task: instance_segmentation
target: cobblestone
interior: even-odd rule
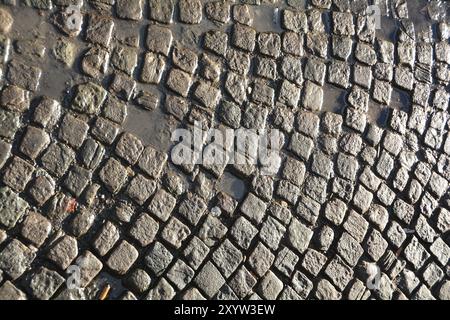
[[[0,159],[0,299],[90,299],[103,281],[111,287],[108,299],[136,300],[141,299],[290,299],[448,299],[449,221],[450,142],[448,108],[449,27],[429,6],[429,16],[417,17],[422,8],[408,11],[406,1],[396,1],[389,16],[382,10],[383,30],[378,30],[366,12],[369,1],[310,0],[306,7],[299,1],[226,1],[98,0],[88,3],[60,0],[26,2],[24,7],[7,0],[0,10]],[[268,176],[266,162],[235,164],[211,165],[202,163],[176,164],[171,153],[176,143],[171,138],[174,129],[192,129],[198,122],[205,128],[282,131],[279,158],[273,165],[275,173]],[[70,30],[65,6],[79,4],[84,20]],[[369,291],[365,282],[374,264],[380,267],[380,288]],[[80,289],[73,291],[63,287],[76,266],[80,267]],[[46,42],[41,29],[18,23],[23,14],[47,29]],[[202,149],[193,140],[184,144]],[[29,31],[36,39],[22,38]]]

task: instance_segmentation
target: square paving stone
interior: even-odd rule
[[[366,242],[365,246],[365,250],[374,261],[378,261],[384,254],[388,246],[388,244],[386,240],[385,240],[380,232],[374,229],[369,236],[369,237]]]
[[[69,114],[67,114],[64,118],[60,128],[59,134],[59,138],[70,145],[75,148],[79,148],[83,143],[86,137],[89,128],[88,124],[81,120]]]
[[[29,284],[29,291],[32,296],[40,300],[49,300],[56,292],[60,286],[64,283],[65,279],[60,275],[56,271],[50,270],[42,266],[37,272],[33,274]]]
[[[110,54],[107,50],[97,46],[92,47],[85,53],[81,62],[81,68],[84,73],[89,76],[93,78],[98,78],[105,75],[108,70],[110,59]]]
[[[270,248],[275,251],[278,248],[281,241],[284,236],[286,229],[282,224],[275,219],[269,216],[266,220],[262,225],[259,235],[260,239]]]
[[[107,263],[108,267],[120,275],[124,275],[130,269],[137,259],[139,254],[135,247],[134,247],[129,243],[127,241],[123,240],[112,253],[108,259],[106,263]]]
[[[264,277],[261,281],[257,287],[257,292],[261,294],[262,297],[268,300],[275,300],[283,289],[283,285],[282,281],[278,278],[276,276],[273,272],[269,271]]]
[[[148,208],[149,212],[160,219],[165,222],[169,219],[171,213],[175,207],[176,203],[176,198],[174,197],[163,189],[158,189],[156,193],[150,203]]]
[[[117,0],[116,3],[116,12],[119,18],[126,19],[134,20],[138,21],[142,18],[143,12],[144,1],[140,0]]]
[[[353,277],[353,270],[348,266],[337,256],[328,264],[325,270],[325,274],[332,280],[333,284],[341,290],[344,290],[350,281]]]
[[[106,188],[112,193],[118,193],[127,181],[128,175],[127,169],[118,161],[114,158],[110,158],[106,164],[104,165],[99,174],[100,179],[104,183]]]
[[[101,87],[91,82],[83,84],[77,86],[75,96],[72,103],[72,108],[76,111],[88,114],[90,115],[98,113],[99,110],[105,99],[107,94],[105,90]]]
[[[387,231],[387,238],[394,246],[399,247],[401,246],[404,241],[405,241],[407,236],[402,226],[395,221],[392,221]]]
[[[225,278],[229,278],[231,275],[238,267],[243,260],[243,254],[227,239],[212,253],[212,259],[215,264],[221,272]]]
[[[171,30],[165,27],[157,25],[150,25],[148,29],[147,34],[146,45],[147,49],[153,52],[161,54],[165,56],[168,56],[172,45],[173,37]]]
[[[179,17],[181,22],[189,24],[197,24],[201,22],[202,20],[202,2],[199,0],[180,0],[178,4],[179,8]]]
[[[311,154],[314,144],[313,140],[303,135],[298,133],[294,133],[291,138],[291,140],[289,148],[291,151],[302,159],[306,161],[308,160]]]
[[[406,66],[397,66],[399,67],[395,68],[395,72],[394,79],[396,84],[401,88],[409,91],[413,90],[414,78],[414,76],[410,68]]]
[[[267,247],[263,244],[260,241],[248,258],[248,262],[250,266],[257,275],[261,277],[269,270],[275,259],[275,257]]]
[[[427,285],[431,287],[433,286],[440,281],[441,281],[444,276],[444,273],[435,263],[431,262],[426,268],[423,274],[424,279]]]
[[[86,30],[86,40],[91,43],[98,44],[106,48],[108,48],[110,44],[112,37],[114,29],[114,21],[108,17],[94,14],[89,16],[88,26]]]
[[[267,207],[266,203],[254,195],[255,194],[250,193],[244,202],[241,207],[241,211],[244,212],[242,213],[252,220],[257,224],[261,223],[266,211]]]
[[[26,239],[32,243],[39,248],[45,241],[49,235],[52,229],[52,226],[49,220],[40,214],[35,212],[30,212],[23,222],[21,230],[21,235]]]
[[[160,83],[164,70],[165,70],[166,62],[165,58],[161,55],[150,52],[145,54],[143,66],[141,73],[140,79],[145,83],[158,84]]]
[[[170,89],[184,97],[187,97],[189,91],[192,84],[192,77],[187,73],[181,70],[173,68],[170,72],[167,81],[167,85]]]
[[[91,130],[91,134],[97,139],[101,142],[110,145],[114,142],[121,129],[119,125],[102,117],[98,117],[95,121],[95,123]]]
[[[214,2],[209,2],[205,4],[205,8],[206,16],[211,20],[221,23],[228,23],[230,18],[230,5],[228,2],[224,1],[212,1]]]
[[[431,252],[436,258],[440,263],[443,267],[448,266],[448,262],[450,258],[450,248],[442,238],[437,238],[434,242],[430,247]]]
[[[12,84],[30,91],[37,91],[42,73],[42,71],[40,68],[28,65],[22,62],[15,60],[8,63],[8,70],[6,75],[6,79]]]
[[[10,139],[13,138],[20,125],[20,118],[19,114],[2,109],[0,109],[0,136],[6,138]]]
[[[22,113],[26,111],[30,108],[30,101],[29,92],[23,89],[13,85],[9,85],[2,90],[0,101],[1,105],[7,109],[15,112]]]
[[[333,56],[339,59],[347,61],[350,56],[352,52],[353,46],[353,41],[351,37],[332,36],[332,52]]]
[[[62,270],[66,270],[72,262],[78,255],[78,244],[76,239],[70,236],[66,235],[57,241],[50,249],[47,254],[47,258],[51,261]]]
[[[35,257],[35,253],[21,242],[15,239],[13,239],[9,244],[4,247],[2,251],[0,251],[0,269],[13,280],[15,280],[21,276],[30,266]]]
[[[176,293],[172,286],[163,278],[161,278],[161,279],[158,283],[154,288],[150,290],[146,298],[148,300],[171,300],[176,294]]]
[[[141,154],[144,149],[144,147],[141,140],[132,134],[128,133],[124,133],[121,137],[117,144],[115,151],[117,155],[132,165],[137,162]]]
[[[414,214],[414,210],[413,206],[412,206],[401,199],[398,199],[394,202],[393,207],[393,213],[402,221],[408,224],[412,221]]]
[[[92,180],[92,172],[83,168],[79,166],[74,166],[69,172],[67,176],[64,181],[64,186],[73,194],[79,198],[84,190]]]
[[[303,48],[303,44],[304,40],[303,35],[295,32],[289,31],[287,31],[283,33],[282,40],[282,51],[285,53],[290,54],[296,56],[303,56],[304,52]]]
[[[370,89],[372,81],[372,71],[371,67],[362,65],[360,64],[356,64],[353,69],[353,79],[355,83],[367,89]]]
[[[167,160],[167,155],[156,150],[149,146],[148,145],[142,153],[141,157],[138,163],[139,168],[141,169],[150,176],[154,178],[159,178],[163,167]]]
[[[254,50],[256,42],[256,30],[251,27],[239,24],[234,24],[232,32],[232,44],[236,47],[245,51],[251,52]]]
[[[207,215],[207,217],[204,221],[198,233],[198,237],[207,245],[211,247],[215,245],[220,242],[227,232],[228,228],[216,217],[211,215]]]
[[[273,80],[277,79],[277,64],[275,59],[258,57],[256,61],[257,61],[256,65],[255,74],[258,76]]]
[[[353,198],[353,204],[358,211],[364,214],[364,213],[368,211],[372,202],[373,196],[373,194],[368,190],[361,185],[360,184],[357,188]]]
[[[327,260],[327,257],[319,252],[313,249],[308,249],[305,254],[302,263],[302,267],[306,269],[311,275],[316,276],[319,274],[325,264]]]
[[[150,12],[149,15],[151,20],[157,21],[166,24],[168,24],[172,22],[173,15],[174,9],[174,1],[172,0],[150,0],[149,3],[149,8]]]
[[[288,80],[296,83],[300,85],[303,81],[302,62],[298,57],[291,55],[286,55],[282,58],[281,71],[284,77]],[[302,44],[303,42],[303,37],[301,42]]]
[[[275,94],[275,90],[267,83],[267,81],[258,80],[256,81],[255,81],[252,93],[252,100],[256,103],[260,103],[270,107],[273,105],[274,101]]]
[[[431,256],[419,242],[418,240],[414,235],[411,240],[404,250],[403,253],[406,259],[417,269],[421,268],[429,258]]]
[[[255,130],[260,129],[264,129],[266,125],[267,121],[268,111],[267,109],[257,104],[249,103],[242,114],[241,122],[243,127]]]
[[[310,80],[322,86],[324,85],[326,73],[326,65],[322,60],[315,58],[308,58],[306,62],[304,73],[304,78],[308,80]]]
[[[131,77],[122,72],[118,71],[114,73],[113,79],[109,87],[110,92],[114,94],[121,99],[125,101],[129,101],[133,95],[135,91],[136,87],[136,81]]]
[[[310,176],[305,180],[304,188],[304,192],[313,199],[320,203],[324,202],[326,198],[327,185],[327,181],[323,178],[316,176],[312,175],[308,175]]]
[[[185,256],[187,260],[189,265],[196,270],[199,268],[208,254],[210,250],[208,246],[196,236],[194,236],[190,241],[189,243],[183,251],[183,255]]]
[[[122,71],[128,75],[132,76],[135,68],[136,68],[138,61],[138,54],[136,49],[128,46],[119,45],[115,47],[110,60],[111,64],[118,70]]]
[[[18,157],[14,157],[12,161],[6,169],[3,176],[3,183],[5,184],[14,190],[19,192],[23,191],[30,180],[31,180],[33,172],[36,171],[34,167],[26,161]]]
[[[305,252],[308,247],[313,235],[313,231],[307,227],[298,220],[293,218],[289,227],[288,232],[288,238],[289,242],[297,251],[301,253]]]
[[[369,225],[369,223],[359,214],[352,210],[351,210],[343,226],[346,231],[354,238],[356,239],[359,244],[363,241],[368,229]]]
[[[238,270],[232,278],[229,284],[232,289],[236,294],[236,295],[242,299],[246,297],[247,295],[257,283],[257,279],[243,266]]]
[[[127,188],[126,192],[129,197],[133,199],[137,203],[142,206],[154,193],[157,187],[157,183],[152,179],[148,179],[142,175],[139,174],[133,178]]]
[[[140,243],[142,247],[146,247],[153,242],[159,229],[159,223],[147,214],[143,212],[137,219],[129,230],[129,234]]]
[[[311,31],[313,32],[308,32],[306,35],[306,45],[309,51],[313,53],[315,55],[321,58],[326,58],[328,53],[328,35],[325,33],[321,31]]]
[[[99,274],[103,267],[103,263],[93,254],[89,251],[85,251],[83,255],[79,256],[76,261],[76,265],[80,267],[80,288],[86,288],[98,274]]]
[[[20,290],[16,287],[9,281],[5,281],[1,287],[0,288],[0,300],[4,301],[21,300],[27,300],[26,294]]]
[[[218,103],[221,96],[220,90],[217,88],[211,85],[206,82],[200,81],[196,86],[194,92],[194,97],[204,106],[210,109],[214,110]]]
[[[166,225],[162,231],[161,236],[162,238],[176,248],[180,248],[182,244],[190,234],[191,232],[189,228],[179,220],[176,218],[172,217]]]
[[[299,271],[296,271],[292,280],[292,287],[295,291],[299,295],[301,299],[305,300],[308,297],[314,286],[311,280],[307,279],[309,278]]]
[[[154,274],[158,276],[162,274],[172,261],[173,257],[169,250],[163,245],[159,242],[155,242],[153,246],[149,250],[145,258],[145,264]]]
[[[226,53],[227,64],[230,69],[235,72],[241,75],[245,75],[249,72],[251,64],[252,58],[250,54],[246,52],[237,49],[229,48]],[[267,78],[271,78],[270,75],[276,74],[276,65],[274,66],[273,64],[275,60],[273,59],[258,57],[256,60],[257,64],[257,68],[256,72],[257,74],[261,73],[261,77],[262,76],[266,75]]]
[[[36,203],[41,206],[45,203],[54,195],[56,186],[54,179],[48,174],[41,174],[43,175],[38,175],[35,179],[31,184],[28,190],[29,194]]]
[[[82,163],[86,168],[91,170],[96,169],[102,160],[105,153],[105,148],[101,144],[96,141],[92,139],[88,138],[85,142],[79,154]]]
[[[350,75],[350,67],[346,62],[336,61],[338,60],[333,60],[329,66],[327,80],[328,82],[343,88],[347,88],[349,87]]]
[[[303,106],[307,109],[313,111],[320,111],[322,107],[323,101],[323,89],[319,86],[309,81],[307,81],[305,85],[305,87],[303,95]]]
[[[294,204],[297,203],[298,197],[300,193],[300,188],[290,182],[286,180],[280,180],[276,189],[276,195],[282,199],[286,201],[292,205],[296,205]]]
[[[280,55],[281,47],[281,39],[279,35],[275,33],[267,32],[262,32],[264,33],[259,33],[257,42],[259,51],[261,54],[269,56],[276,58]]]
[[[230,71],[227,75],[225,83],[225,89],[227,92],[231,97],[237,104],[242,105],[245,100],[246,102],[247,98],[247,82],[246,78]]]
[[[198,64],[198,58],[197,54],[193,51],[182,45],[178,43],[173,49],[172,58],[173,62],[177,67],[186,72],[193,74],[197,68]]]
[[[279,90],[278,102],[280,102],[287,105],[288,106],[293,108],[297,107],[300,97],[300,88],[296,85],[286,80],[284,80],[281,85],[280,92]]]
[[[288,248],[287,247],[283,247],[278,253],[276,259],[274,263],[274,267],[278,270],[284,275],[288,277],[290,277],[294,271],[296,265],[299,260],[299,257],[292,251]]]
[[[55,100],[48,98],[43,97],[39,103],[36,108],[33,114],[32,119],[34,122],[38,124],[44,128],[50,128],[54,126],[60,117],[61,111],[61,107],[59,103]]]
[[[180,290],[184,289],[191,281],[193,278],[195,274],[194,270],[187,265],[186,263],[179,259],[172,267],[168,272],[167,274],[167,278]]]
[[[205,293],[207,297],[212,298],[220,289],[225,283],[225,280],[218,270],[211,262],[207,262],[201,270],[194,279],[194,282],[198,287],[201,290]]]
[[[239,217],[231,228],[231,235],[235,241],[240,247],[244,249],[248,249],[253,239],[256,235],[258,233],[258,229],[251,224],[247,219],[243,217]]]
[[[285,9],[282,14],[282,24],[285,29],[292,31],[306,33],[308,30],[308,21],[305,12],[293,10]]]
[[[207,32],[206,32],[204,36],[204,47],[209,50],[219,55],[220,56],[225,56],[227,49],[228,39],[228,35],[224,31],[216,30],[212,30]]]
[[[320,152],[318,152],[313,155],[313,160],[311,169],[313,172],[326,179],[329,179],[333,170],[333,164],[331,160],[324,154]]]
[[[45,131],[35,127],[29,126],[22,140],[20,147],[20,151],[31,159],[33,160],[37,158],[42,151],[50,144],[50,137]]]
[[[343,221],[345,217],[347,210],[347,208],[346,203],[341,200],[337,198],[334,198],[327,202],[325,209],[325,217],[334,224],[338,226],[338,225],[342,224]]]
[[[333,26],[333,31],[336,35],[343,36],[353,36],[355,33],[355,29],[353,21],[353,16],[351,13],[345,12],[333,12],[332,14]]]
[[[189,194],[185,200],[181,203],[178,210],[181,215],[185,218],[193,225],[197,225],[202,216],[204,215],[207,208],[207,205],[202,198],[194,194]]]

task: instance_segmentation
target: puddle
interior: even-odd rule
[[[388,41],[395,42],[396,34],[397,34],[398,26],[396,20],[386,16],[382,16],[381,19],[381,29],[377,29],[376,32],[376,37],[380,39]]]
[[[284,31],[281,27],[281,13],[282,9],[264,5],[259,6],[253,6],[252,5],[250,9],[253,17],[253,27],[260,32],[272,32],[281,33]]]
[[[407,92],[394,87],[392,91],[392,93],[390,107],[400,110],[407,111],[409,111],[411,104],[411,95]]]
[[[137,136],[143,141],[145,145],[150,145],[160,152],[168,152],[172,144],[171,137],[173,130],[178,126],[178,122],[169,116],[164,114],[159,108],[152,111],[142,109],[133,105],[128,105],[128,114],[126,122],[124,126],[124,130]]]
[[[216,186],[217,189],[229,195],[235,199],[239,201],[245,197],[247,193],[247,188],[245,182],[228,172],[225,172],[220,179]]]
[[[387,124],[389,113],[389,108],[385,106],[375,102],[372,99],[369,103],[368,114],[367,113],[369,123],[375,123],[379,126],[384,128]]]
[[[68,88],[85,78],[76,69],[76,62],[74,62],[74,67],[69,67],[60,61],[56,60],[53,54],[53,49],[61,35],[49,21],[49,13],[43,11],[39,11],[33,8],[21,7],[8,7],[8,9],[14,17],[14,23],[9,36],[13,41],[13,46],[10,59],[16,59],[32,66],[39,67],[42,71],[39,88],[35,93],[36,96],[45,95],[58,100],[62,100]],[[25,51],[21,53],[17,52],[17,41],[29,41],[36,40],[45,47],[45,54],[41,56],[30,54]],[[77,52],[73,56],[78,57],[79,53],[86,48],[86,44],[78,38],[65,38],[77,48]],[[34,46],[27,45],[29,50],[39,50]]]
[[[345,101],[347,93],[346,90],[338,88],[334,86],[330,85],[324,85],[324,93],[322,111],[325,112],[338,112],[342,111],[345,106]]]

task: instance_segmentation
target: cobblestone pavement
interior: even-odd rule
[[[158,0],[31,0],[1,0],[0,19],[0,299],[450,299],[450,166],[449,101],[450,61],[448,3],[444,1],[366,0],[248,0],[244,1]],[[261,165],[177,166],[170,160],[171,132],[176,128],[191,128],[195,121],[224,128],[269,128],[283,131],[282,159],[276,177],[261,175]],[[381,29],[376,29],[377,20],[367,16],[367,6],[376,4],[381,14]]]

